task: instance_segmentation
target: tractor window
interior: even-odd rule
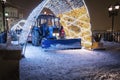
[[[55,26],[58,28],[60,26],[59,22],[59,18],[55,18]]]
[[[48,18],[48,26],[52,26],[52,22],[50,18]]]
[[[54,18],[48,18],[48,26],[50,26],[55,27],[54,22]]]
[[[41,23],[39,24],[43,24],[47,22],[47,20],[43,18],[43,20],[41,17]]]
[[[40,27],[40,19],[38,19],[37,24],[38,27]]]
[[[53,17],[52,20],[52,25],[55,26],[54,19]]]

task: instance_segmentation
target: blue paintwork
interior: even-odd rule
[[[41,44],[42,48],[49,48],[53,46],[54,45],[55,46],[59,44],[60,45],[68,46],[68,48],[81,48],[81,39],[79,38],[77,39],[53,39],[55,40],[49,39],[42,39],[42,40]],[[66,47],[65,46],[65,48],[66,48]]]
[[[6,43],[6,37],[7,33],[6,32],[2,32],[1,34],[0,32],[0,43]]]
[[[36,26],[34,26],[32,30],[32,44],[35,46],[39,46],[40,44],[40,37],[39,28]]]

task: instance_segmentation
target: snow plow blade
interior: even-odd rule
[[[79,38],[77,39],[43,39],[41,42],[41,47],[45,49],[81,49],[81,39]]]

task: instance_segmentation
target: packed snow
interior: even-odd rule
[[[25,58],[22,58],[20,62],[20,80],[120,80],[120,45],[119,43],[115,43],[109,42],[108,43],[106,42],[104,46],[105,46],[106,50],[92,50],[80,49],[62,50],[48,50],[46,51],[39,47],[32,46],[31,44],[28,44],[25,52]],[[110,45],[108,45],[109,43]]]

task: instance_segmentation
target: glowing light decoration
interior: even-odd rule
[[[91,31],[91,27],[89,14],[86,6],[84,2],[84,0],[45,0],[35,8],[29,16],[24,26],[22,36],[21,34],[20,41],[18,42],[22,43],[26,42],[28,34],[29,34],[30,30],[30,26],[34,24],[35,22],[35,20],[38,16],[42,10],[43,8],[47,8],[51,10],[52,12],[53,10],[53,13],[61,18],[61,23],[64,27],[66,34],[68,38],[81,38],[82,40],[82,46],[86,48],[91,48],[92,43],[91,36],[92,36]]]
[[[20,24],[20,23],[24,23],[25,25],[26,20],[20,20],[20,21],[16,23],[16,24],[11,27],[11,31],[14,31],[19,28],[19,29],[23,29],[23,28]]]
[[[82,46],[86,48],[91,48],[92,43],[91,42],[91,37],[92,33],[91,35],[91,29],[90,18],[87,12],[87,10],[85,6],[82,6],[82,7],[74,9],[68,12],[61,14],[57,15],[60,17],[61,21],[61,23],[64,27],[66,34],[67,37],[72,38],[81,38],[82,40]]]
[[[24,44],[25,43],[30,32],[31,27],[30,29],[30,27],[34,24],[35,24],[35,21],[37,17],[38,17],[40,13],[48,2],[50,0],[45,0],[40,4],[31,12],[26,21],[24,27],[23,25],[23,30],[19,39],[19,43],[22,44]]]

